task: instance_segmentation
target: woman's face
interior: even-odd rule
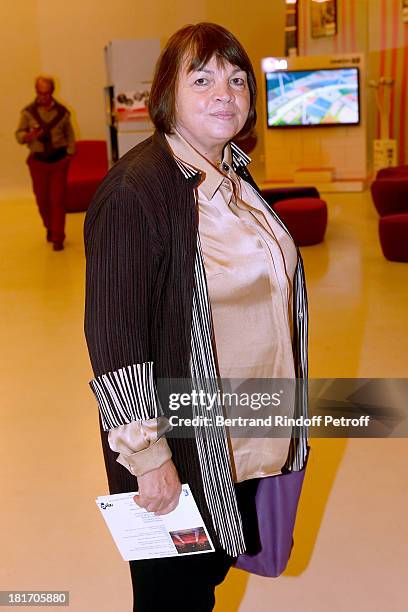
[[[175,127],[189,143],[195,147],[198,151],[213,161],[219,157],[225,144],[240,132],[247,119],[250,106],[250,93],[248,87],[246,72],[228,62],[218,65],[214,55],[209,62],[199,70],[188,73],[185,61],[179,73],[176,89]]]

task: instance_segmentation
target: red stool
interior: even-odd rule
[[[374,204],[380,216],[394,215],[404,213],[408,213],[408,174],[401,173],[377,179],[371,184],[371,193]]]
[[[274,209],[287,227],[293,238],[296,246],[307,246],[317,244],[323,242],[327,224],[327,206],[326,202],[318,198],[300,198],[298,199],[290,199],[278,202],[274,205]]]
[[[391,261],[402,262],[408,262],[408,213],[401,214],[389,215],[379,218],[379,234],[382,250],[385,258]]]
[[[389,167],[381,169],[377,172],[376,179],[388,178],[408,176],[408,165],[401,165],[403,166]]]
[[[108,162],[106,141],[77,141],[76,145],[77,151],[73,157],[70,165],[67,179],[66,212],[73,212],[86,211],[91,201],[93,196],[108,170]]]

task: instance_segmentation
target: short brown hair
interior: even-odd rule
[[[211,23],[203,23],[188,25],[180,29],[170,38],[157,63],[150,94],[148,105],[150,116],[158,131],[164,133],[170,133],[174,127],[175,117],[176,86],[179,73],[182,63],[185,59],[189,60],[188,72],[199,69],[206,65],[214,55],[221,64],[226,61],[246,72],[250,94],[250,108],[247,120],[240,133],[240,137],[249,133],[256,123],[256,103],[257,89],[255,76],[251,62],[246,52],[234,35],[221,26]]]

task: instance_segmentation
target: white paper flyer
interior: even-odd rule
[[[214,548],[207,531],[188,484],[183,484],[179,504],[175,510],[165,515],[157,516],[153,513],[137,506],[133,499],[135,492],[97,497],[96,502],[116,544],[124,560],[128,561],[133,560],[165,557],[213,552]]]

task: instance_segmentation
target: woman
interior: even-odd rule
[[[216,549],[213,553],[184,557],[130,562],[136,610],[192,609],[213,610],[215,586],[222,581],[236,557],[246,549],[236,491],[254,478],[303,468],[307,443],[302,435],[289,441],[268,440],[271,451],[262,462],[241,443],[230,453],[226,432],[222,427],[196,428],[195,438],[181,439],[164,435],[170,430],[168,393],[156,393],[156,380],[185,380],[190,387],[212,393],[217,390],[216,375],[239,378],[307,376],[307,308],[301,260],[286,229],[260,198],[246,166],[250,160],[231,140],[251,130],[255,123],[256,82],[250,60],[235,36],[218,25],[204,23],[180,29],[169,41],[158,62],[149,100],[150,115],[156,127],[155,134],[125,155],[110,172],[95,197],[86,219],[85,232],[87,263],[86,335],[95,377],[91,384],[99,403],[105,459],[111,493],[139,490],[138,505],[158,514],[166,514],[177,506],[182,483],[189,483]],[[208,414],[207,406],[191,406],[192,415]],[[215,402],[212,414],[222,414],[223,407]]]

